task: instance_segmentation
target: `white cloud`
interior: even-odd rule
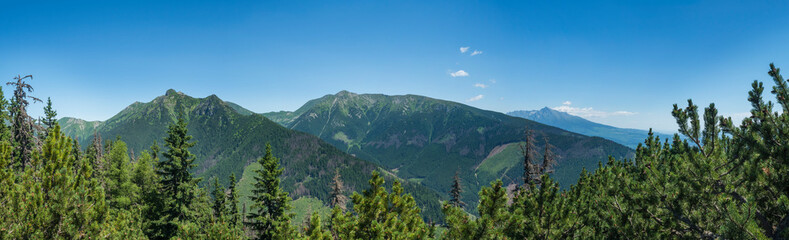
[[[484,52],[477,50],[475,50],[469,55],[472,56],[478,55],[483,53]]]
[[[460,47],[460,52],[463,53],[467,52],[470,48],[471,47]]]
[[[567,101],[563,102],[563,105],[570,105],[573,103],[570,101]]]
[[[480,95],[475,96],[467,100],[467,102],[472,102],[477,101],[483,99],[484,96],[480,94]]]
[[[469,74],[463,70],[458,70],[458,71],[450,73],[451,76],[454,77],[465,77],[469,76]]]
[[[490,81],[489,79],[490,83],[495,84],[497,81],[494,79],[490,79]]]
[[[474,84],[474,87],[483,88],[483,89],[488,87],[490,86],[481,83],[478,83]]]
[[[570,106],[571,102],[567,101],[561,106],[551,108],[554,110],[567,113],[573,115],[585,118],[603,118],[615,116],[629,116],[638,114],[634,112],[622,111],[607,112],[603,111],[595,110],[591,107],[582,108],[574,107]]]

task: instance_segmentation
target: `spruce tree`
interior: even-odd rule
[[[213,204],[213,215],[216,221],[224,221],[226,212],[227,212],[225,204],[226,204],[226,195],[224,190],[218,182],[218,178],[214,178],[214,185],[213,183],[214,190],[212,193],[214,199]]]
[[[238,227],[241,222],[241,218],[239,215],[239,199],[238,193],[236,187],[236,180],[235,173],[231,173],[229,181],[229,185],[228,190],[229,190],[227,202],[228,205],[226,209],[228,210],[228,215],[230,222],[234,227]]]
[[[47,130],[51,129],[56,123],[57,125],[57,113],[52,107],[52,102],[50,98],[48,96],[47,100],[46,105],[44,108],[44,118],[42,121]]]
[[[293,207],[289,204],[291,200],[287,192],[283,191],[280,186],[280,176],[283,170],[279,164],[279,160],[273,156],[270,144],[266,144],[266,152],[264,157],[257,159],[262,168],[255,171],[256,173],[252,199],[253,203],[252,208],[253,211],[249,214],[249,222],[246,223],[255,233],[257,239],[290,239],[294,234],[294,229],[290,226],[290,222],[293,217],[293,213],[286,213]]]
[[[459,169],[454,175],[452,188],[449,193],[450,193],[450,199],[449,204],[455,207],[463,208],[466,204],[461,200],[463,191],[461,186],[459,174]]]
[[[28,99],[30,99],[34,102],[41,102],[41,100],[35,97],[26,94],[33,91],[32,86],[27,83],[25,79],[32,79],[32,75],[28,75],[24,77],[18,76],[13,79],[16,80],[6,84],[15,87],[10,110],[11,115],[12,133],[14,141],[14,154],[13,158],[17,161],[17,164],[23,171],[29,163],[36,145],[33,118],[28,115],[26,109],[29,104]]]
[[[346,197],[343,193],[343,183],[338,169],[335,170],[335,175],[332,180],[331,187],[330,185],[331,190],[330,195],[331,193],[330,200],[330,207],[334,208],[335,207],[339,207],[342,211],[346,211]]]
[[[158,221],[158,227],[163,237],[168,238],[175,235],[179,223],[183,221],[189,221],[192,214],[190,207],[197,197],[194,188],[201,179],[192,177],[190,171],[195,165],[194,163],[195,157],[188,149],[196,144],[191,142],[192,136],[188,135],[187,122],[180,116],[175,123],[169,126],[168,131],[168,135],[164,140],[167,151],[163,153],[165,158],[158,164],[158,173],[161,178],[160,182],[165,199],[164,205],[163,218]]]

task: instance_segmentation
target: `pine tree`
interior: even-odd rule
[[[258,163],[263,167],[255,171],[256,173],[252,199],[253,203],[252,207],[253,211],[249,215],[250,221],[246,223],[256,232],[256,239],[290,239],[294,234],[294,229],[290,225],[290,221],[293,217],[292,213],[286,213],[292,208],[290,204],[291,200],[287,192],[283,191],[280,186],[280,176],[283,170],[280,166],[277,158],[273,156],[270,144],[266,144],[266,152],[264,157],[258,159]]]
[[[309,217],[309,221],[304,234],[307,239],[316,240],[329,240],[333,239],[331,232],[324,229],[322,225],[320,216],[316,211]]]
[[[235,227],[238,227],[241,222],[241,218],[239,215],[239,202],[238,193],[236,187],[236,180],[235,173],[231,173],[229,181],[229,186],[228,188],[229,192],[227,202],[228,206],[227,207],[229,219],[230,223]]]
[[[535,163],[534,155],[536,147],[535,146],[534,134],[532,130],[527,129],[525,133],[525,137],[524,142],[521,146],[521,151],[523,158],[523,188],[528,188],[532,186],[535,182],[535,177],[537,174],[538,169]]]
[[[32,79],[32,75],[28,75],[24,77],[18,76],[13,79],[16,80],[6,84],[15,87],[14,94],[11,105],[10,113],[11,113],[14,144],[14,154],[13,158],[17,161],[17,165],[23,170],[28,165],[33,153],[36,144],[34,136],[34,127],[33,118],[28,115],[26,109],[29,104],[28,98],[35,102],[41,102],[41,100],[35,97],[26,94],[33,91],[32,86],[25,82],[25,79]]]
[[[50,129],[56,124],[57,124],[57,113],[52,107],[52,103],[50,98],[47,98],[46,106],[44,108],[44,114],[45,116],[42,122],[48,131]]]
[[[463,208],[466,204],[461,200],[463,191],[461,186],[459,174],[459,169],[455,174],[454,176],[452,188],[449,193],[450,193],[450,199],[449,204],[455,207]]]
[[[200,180],[199,178],[193,178],[190,171],[195,166],[194,162],[195,158],[188,149],[196,144],[191,142],[192,136],[188,134],[187,124],[185,120],[179,117],[176,123],[169,126],[168,131],[168,135],[164,140],[167,151],[163,153],[165,160],[159,161],[158,172],[161,178],[160,182],[165,199],[163,217],[157,224],[163,237],[168,238],[174,235],[177,229],[179,222],[190,221],[191,211],[190,207],[197,197],[194,188]]]
[[[218,182],[218,178],[214,178],[214,182],[213,187],[214,187],[213,196],[214,200],[213,204],[213,208],[214,218],[218,221],[225,221],[225,215],[227,211],[225,204],[226,204],[226,195],[224,190]]]
[[[335,170],[335,175],[332,180],[331,188],[330,207],[334,208],[335,207],[339,207],[342,211],[346,211],[346,202],[347,198],[343,193],[343,183],[341,179],[341,176],[338,169]]]
[[[377,171],[373,171],[372,176],[369,181],[370,187],[361,194],[356,193],[352,194],[353,212],[342,213],[337,207],[332,211],[332,232],[340,239],[427,239],[432,231],[430,227],[425,224],[420,214],[421,211],[411,195],[403,193],[403,187],[398,181],[394,182],[391,193],[388,193],[384,186],[384,180]]]
[[[109,168],[106,175],[106,180],[107,184],[106,195],[109,205],[115,209],[127,209],[135,202],[138,195],[139,188],[132,180],[132,173],[133,169],[128,156],[126,143],[117,139],[112,145],[112,148],[107,157],[109,165]]]

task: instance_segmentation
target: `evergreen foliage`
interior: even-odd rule
[[[219,183],[218,179],[214,177],[214,182],[213,186],[214,190],[212,193],[214,199],[213,202],[213,211],[214,217],[217,221],[221,221],[225,219],[225,214],[227,213],[226,204],[226,195],[224,190]]]
[[[466,204],[461,200],[463,191],[462,188],[459,175],[459,170],[455,175],[453,181],[452,189],[449,191],[450,197],[449,204],[455,207],[463,208]]]
[[[347,199],[345,195],[343,194],[344,188],[339,169],[335,170],[335,175],[332,180],[331,189],[331,195],[330,202],[329,206],[333,208],[337,207],[344,211],[346,210],[346,201]]]
[[[240,227],[241,221],[241,217],[239,214],[239,197],[238,192],[236,188],[236,183],[235,173],[230,175],[229,183],[227,203],[229,205],[225,208],[228,210],[227,217],[228,215],[228,220],[231,225],[235,227]]]
[[[413,198],[408,194],[404,193],[402,186],[398,181],[393,184],[391,193],[384,188],[384,178],[380,176],[378,172],[374,171],[369,181],[370,187],[361,194],[355,192],[352,196],[353,212],[344,213],[338,208],[334,208],[332,215],[332,231],[336,238],[343,239],[428,239],[433,231],[423,220],[420,214],[420,210]]]
[[[29,163],[33,155],[33,150],[37,144],[34,137],[35,133],[33,118],[27,114],[28,99],[39,102],[42,100],[26,94],[33,91],[32,86],[27,83],[25,79],[32,79],[32,75],[28,75],[24,77],[18,76],[14,78],[15,81],[8,82],[7,85],[14,86],[14,95],[11,102],[10,117],[11,119],[14,151],[13,158],[17,161],[15,164],[24,171],[24,170]]]
[[[168,135],[164,140],[167,151],[162,154],[166,158],[159,162],[158,171],[160,178],[161,193],[164,197],[164,206],[162,219],[159,220],[157,224],[163,237],[168,238],[176,233],[176,230],[183,230],[177,226],[182,222],[187,222],[193,219],[193,211],[190,209],[197,196],[195,189],[200,179],[193,177],[190,171],[195,165],[193,162],[195,158],[188,149],[196,144],[191,141],[192,136],[188,135],[187,124],[183,118],[179,118],[176,123],[172,124],[168,130]]]
[[[255,239],[291,239],[295,233],[295,229],[289,224],[294,215],[286,212],[292,208],[288,194],[281,189],[279,178],[283,170],[279,164],[279,160],[273,156],[270,144],[266,144],[266,153],[264,157],[258,159],[258,162],[263,168],[256,171],[255,181],[252,199],[253,203],[252,208],[253,212],[249,214],[248,219],[251,219],[246,224],[253,230],[256,236]]]

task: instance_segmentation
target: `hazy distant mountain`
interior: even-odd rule
[[[634,129],[619,128],[607,125],[596,123],[577,116],[571,115],[567,113],[554,110],[545,106],[543,109],[527,111],[524,110],[509,112],[508,115],[527,119],[564,129],[573,132],[580,133],[585,135],[602,137],[616,142],[634,149],[647,138],[648,131],[644,130]],[[662,139],[672,139],[673,135],[654,133]]]
[[[358,94],[342,91],[333,95],[329,95],[310,101],[294,112],[276,112],[262,114],[289,128],[313,134],[341,149],[356,156],[382,165],[402,178],[422,183],[440,192],[448,192],[453,174],[459,170],[466,189],[464,197],[473,203],[481,186],[488,185],[492,180],[501,178],[509,184],[519,184],[523,172],[520,158],[517,153],[517,144],[524,138],[524,131],[527,127],[537,131],[538,146],[544,146],[543,135],[556,147],[555,152],[561,156],[555,177],[564,186],[569,186],[577,181],[582,168],[594,169],[610,155],[619,159],[633,154],[632,149],[602,138],[585,136],[535,122],[496,112],[483,110],[458,103],[414,95],[390,96],[379,94]]]
[[[264,155],[265,143],[271,143],[275,157],[279,157],[284,170],[282,180],[283,187],[296,199],[300,196],[311,196],[326,202],[329,196],[329,184],[336,168],[340,169],[344,181],[349,191],[360,191],[366,189],[371,171],[381,169],[377,165],[354,157],[309,134],[288,129],[263,117],[235,104],[225,102],[214,95],[203,98],[194,98],[173,90],[168,90],[166,94],[146,103],[137,102],[127,107],[111,118],[102,122],[88,122],[73,118],[65,118],[58,120],[65,134],[78,138],[82,146],[87,146],[93,138],[93,132],[98,131],[104,140],[112,140],[119,136],[137,156],[155,141],[161,144],[166,134],[167,126],[174,122],[177,115],[183,115],[188,121],[189,132],[197,144],[191,150],[196,156],[197,168],[193,171],[196,175],[203,178],[203,184],[208,183],[209,178],[217,177],[225,184],[231,172],[242,178],[239,187],[242,193],[251,189],[251,171],[244,171],[249,166],[260,166],[252,162]],[[423,186],[406,182],[404,186],[408,192],[414,195],[425,216],[434,219],[441,219],[439,200],[439,194]],[[384,174],[390,184],[393,176]]]

